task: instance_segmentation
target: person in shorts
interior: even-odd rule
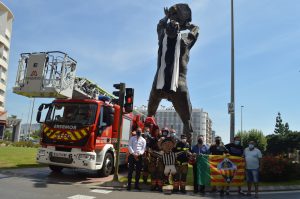
[[[260,161],[262,157],[262,154],[260,150],[255,147],[255,143],[254,141],[250,141],[248,147],[244,150],[244,154],[246,165],[246,177],[247,181],[248,189],[247,195],[250,196],[251,194],[252,183],[255,187],[255,198],[258,198],[258,189],[259,175]]]

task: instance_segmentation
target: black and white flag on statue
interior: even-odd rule
[[[181,39],[181,34],[179,33],[178,32],[177,37],[173,38],[168,37],[166,33],[167,32],[165,32],[161,48],[160,66],[159,67],[157,79],[156,89],[161,89],[167,91],[172,91],[176,92],[177,88],[178,88],[179,70],[180,47]]]

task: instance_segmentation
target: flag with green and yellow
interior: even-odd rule
[[[218,186],[239,186],[243,185],[245,176],[245,163],[244,158],[235,156],[225,155],[201,155],[197,157],[197,177],[199,185]]]

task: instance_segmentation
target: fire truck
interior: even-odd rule
[[[111,102],[116,97],[97,85],[85,78],[80,78],[75,76],[77,62],[65,53],[58,51],[53,51],[49,52],[27,53],[21,53],[15,86],[13,92],[20,95],[28,97],[45,98],[56,98],[53,102],[39,105],[36,121],[42,124],[40,146],[37,153],[36,159],[38,163],[47,164],[52,171],[59,172],[64,168],[80,168],[92,170],[96,170],[100,175],[105,176],[110,175],[114,168],[114,163],[116,160],[116,146],[118,135],[120,132],[120,152],[119,165],[125,164],[129,137],[133,128],[143,125],[140,115],[129,113],[123,113],[121,131],[118,133],[118,127],[120,112],[120,106],[116,103]],[[133,92],[131,95],[130,103],[133,103]]]

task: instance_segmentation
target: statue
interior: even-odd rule
[[[149,99],[148,108],[148,116],[154,116],[161,100],[164,99],[171,101],[176,111],[179,115],[184,125],[183,133],[187,135],[189,140],[191,138],[191,134],[193,131],[191,119],[192,109],[186,80],[187,66],[189,59],[189,52],[197,40],[199,28],[196,26],[190,23],[192,19],[191,14],[191,10],[187,4],[176,4],[169,8],[164,8],[165,16],[164,18],[160,20],[157,26],[157,30],[159,43],[158,55],[157,70],[152,87]]]

